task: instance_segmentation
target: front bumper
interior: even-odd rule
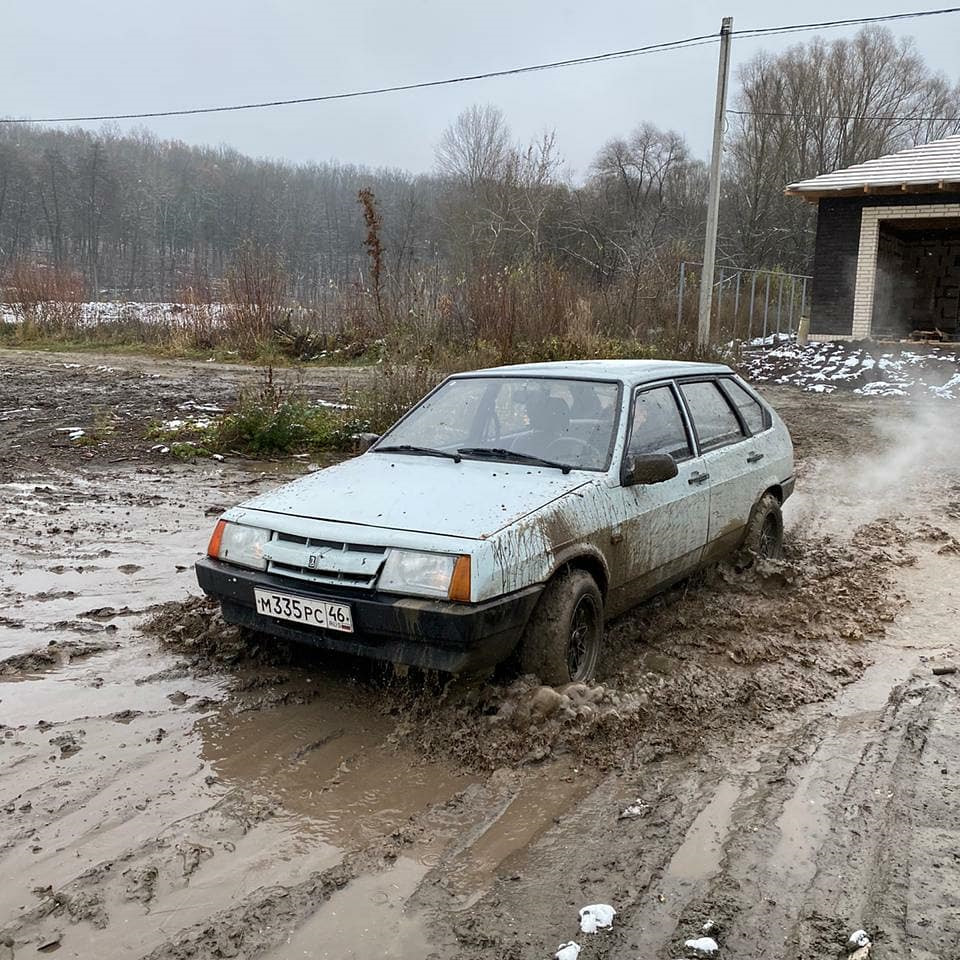
[[[492,601],[472,604],[399,597],[351,588],[316,587],[285,577],[241,568],[206,557],[196,563],[197,580],[204,592],[220,601],[225,621],[281,638],[345,653],[454,673],[490,668],[513,652],[543,587],[535,586]],[[355,633],[346,634],[277,619],[255,612],[254,586],[308,599],[322,599],[351,605]]]

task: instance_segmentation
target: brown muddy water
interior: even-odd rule
[[[191,568],[220,509],[305,470],[304,464],[170,464],[151,450],[144,426],[187,403],[205,405],[224,395],[220,371],[130,360],[112,374],[82,360],[0,354],[0,935],[0,957],[67,957],[549,958],[568,939],[582,944],[581,957],[693,957],[684,946],[710,919],[722,959],[843,957],[849,932],[867,928],[874,958],[960,958],[959,675],[933,676],[932,666],[958,663],[956,628],[960,611],[960,482],[952,407],[918,409],[905,402],[769,391],[796,439],[801,483],[787,511],[789,546],[785,561],[746,573],[714,570],[610,625],[598,684],[573,696],[575,709],[543,717],[530,710],[536,683],[504,673],[483,684],[458,684],[264,642],[248,645],[198,595]],[[65,445],[60,428],[102,420],[102,396],[116,396],[117,429],[103,447]],[[613,931],[580,934],[576,911],[598,901],[617,908]],[[317,395],[337,388],[313,373]]]

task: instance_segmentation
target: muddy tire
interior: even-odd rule
[[[747,531],[740,553],[740,559],[748,564],[756,557],[771,559],[776,559],[782,556],[783,544],[783,522],[780,502],[771,494],[765,494],[755,506],[748,524]]]
[[[573,569],[557,575],[546,587],[527,625],[519,652],[522,671],[537,675],[544,684],[555,685],[592,679],[596,668],[603,631],[603,599],[595,581],[587,571]]]

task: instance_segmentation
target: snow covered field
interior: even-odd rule
[[[79,326],[95,326],[99,324],[130,323],[176,326],[192,323],[196,309],[189,305],[167,302],[128,302],[104,301],[79,304]],[[0,307],[0,323],[15,324],[21,322],[21,315],[11,303],[2,303]],[[216,317],[223,311],[223,304],[215,303],[202,307],[207,316]]]

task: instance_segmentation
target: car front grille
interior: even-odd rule
[[[266,549],[268,561],[267,569],[270,573],[320,584],[348,586],[365,589],[372,589],[385,559],[386,547],[313,539],[275,531]]]

